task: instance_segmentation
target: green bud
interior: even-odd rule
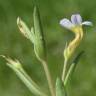
[[[30,31],[30,30],[27,26],[24,21],[20,20],[22,19],[18,17],[17,20],[17,24],[21,33],[28,39],[33,43],[34,43],[34,30]]]

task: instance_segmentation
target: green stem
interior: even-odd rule
[[[52,96],[55,96],[55,92],[52,80],[48,67],[47,62],[43,61],[42,62],[42,63],[46,76],[48,83],[50,91]]]
[[[67,59],[65,59],[64,64],[62,75],[62,81],[64,82],[66,71],[67,63]]]

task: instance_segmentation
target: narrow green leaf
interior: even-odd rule
[[[73,61],[76,65],[79,61],[81,57],[84,53],[84,51],[81,51],[76,57]]]
[[[72,67],[73,65],[72,72],[73,73],[77,65],[80,60],[80,59],[84,53],[84,51],[80,51],[82,52],[79,52],[75,58],[72,63],[73,64]],[[70,67],[71,67],[71,66],[70,65]]]
[[[56,96],[67,96],[66,93],[66,91],[63,83],[61,79],[59,78],[57,78],[56,83]]]
[[[36,8],[35,6],[33,15],[34,25],[35,37],[35,41],[34,48],[36,55],[39,60],[41,59],[45,59],[46,52],[45,51],[45,42],[42,28],[40,17],[39,11],[37,7]]]
[[[34,26],[35,34],[37,37],[37,39],[43,40],[41,41],[44,42],[43,29],[42,28],[40,16],[39,10],[36,5],[34,8],[33,18],[34,22]]]
[[[81,51],[76,57],[73,61],[68,71],[64,81],[64,83],[65,87],[67,83],[69,78],[74,71],[76,67],[76,66],[79,61],[81,57],[84,52],[85,51]]]

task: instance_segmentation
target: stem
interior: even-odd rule
[[[62,81],[64,81],[65,77],[66,70],[67,64],[67,59],[65,59],[64,64],[62,76]]]
[[[43,66],[46,76],[48,83],[50,91],[52,96],[55,96],[55,92],[52,80],[50,73],[48,68],[47,63],[46,61],[42,61]]]

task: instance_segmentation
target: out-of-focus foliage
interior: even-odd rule
[[[83,41],[77,51],[78,53],[81,49],[85,51],[85,53],[80,60],[79,64],[78,64],[74,74],[71,79],[67,89],[69,90],[68,94],[70,95],[68,96],[96,96],[96,45],[96,0],[36,0],[37,4],[39,7],[39,11],[40,9],[42,23],[47,44],[47,48],[48,56],[49,67],[51,71],[52,76],[55,82],[57,76],[60,76],[62,67],[63,65],[63,51],[65,44],[66,40],[71,40],[73,37],[73,33],[61,27],[59,24],[60,19],[64,18],[65,17],[70,18],[70,16],[74,13],[80,13],[84,20],[89,20],[93,22],[93,26],[92,28],[88,27],[88,28],[84,27],[84,32],[85,32]],[[45,75],[42,66],[38,63],[40,63],[36,58],[33,51],[33,47],[31,43],[24,37],[23,37],[18,28],[16,22],[17,17],[20,16],[27,24],[31,29],[31,25],[33,25],[33,19],[32,21],[34,3],[33,0],[0,0],[0,54],[2,54],[13,57],[18,59],[22,62],[23,66],[28,73],[33,79],[35,81],[41,86],[44,91],[48,92],[48,87]],[[4,60],[0,57],[0,96],[32,96],[30,92],[25,86],[19,79],[12,70],[7,67]]]

